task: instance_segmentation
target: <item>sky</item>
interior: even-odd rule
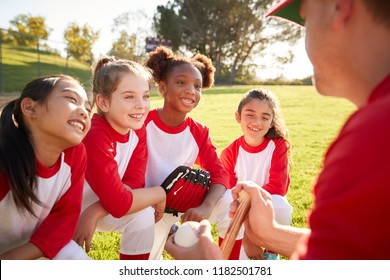
[[[0,28],[8,29],[10,26],[8,22],[20,14],[29,14],[33,16],[44,16],[47,26],[53,29],[50,34],[49,40],[53,42],[63,42],[63,34],[69,23],[75,22],[79,25],[89,24],[95,32],[99,30],[100,34],[99,39],[95,44],[93,48],[93,52],[96,56],[107,53],[110,49],[115,36],[111,30],[113,25],[113,19],[126,12],[137,12],[142,11],[152,18],[157,6],[166,4],[169,0],[68,0],[64,1],[50,0],[0,0]],[[281,75],[289,79],[300,78],[306,77],[312,74],[312,68],[305,51],[303,40],[300,40],[294,48],[295,59],[294,63],[280,67],[276,67],[271,58],[271,53],[276,52],[283,53],[283,47],[278,46],[269,48],[268,55],[258,59],[258,63],[267,65],[260,70],[262,78],[274,78]]]

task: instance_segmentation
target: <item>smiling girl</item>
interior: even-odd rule
[[[19,98],[7,104],[1,113],[0,138],[0,211],[1,215],[0,232],[0,259],[35,259],[43,257],[51,259],[78,259],[83,257],[76,254],[80,247],[72,240],[80,213],[85,170],[86,166],[86,155],[84,146],[81,142],[90,128],[90,122],[89,113],[91,108],[85,91],[78,81],[68,76],[59,75],[41,77],[33,80],[25,86]]]
[[[120,254],[120,259],[148,259],[154,237],[154,225],[162,216],[165,206],[165,191],[160,187],[144,188],[145,182],[145,171],[147,160],[146,131],[144,125],[145,118],[149,111],[150,83],[151,75],[148,69],[132,61],[110,57],[103,57],[96,62],[93,71],[93,85],[94,101],[97,106],[97,113],[93,115],[91,129],[84,141],[88,156],[82,213],[77,231],[74,238],[79,245],[85,245],[87,251],[89,251],[94,230],[109,232],[115,231],[121,233]]]
[[[146,186],[160,185],[170,173],[179,166],[184,165],[192,167],[196,164],[211,174],[211,185],[203,202],[200,206],[189,209],[179,217],[169,213],[165,213],[163,219],[156,224],[155,237],[151,258],[160,260],[169,231],[172,225],[179,221],[199,221],[207,219],[216,224],[221,237],[220,243],[230,223],[228,215],[230,203],[232,199],[230,192],[226,190],[228,183],[228,175],[217,154],[216,148],[211,140],[208,127],[188,116],[191,111],[197,107],[201,98],[203,89],[207,89],[213,85],[215,69],[210,59],[203,55],[198,54],[191,58],[173,53],[169,48],[159,47],[151,53],[145,65],[153,70],[153,77],[164,100],[163,108],[158,108],[151,111],[146,119],[147,137],[149,154],[146,175]],[[238,251],[233,249],[232,258],[238,258],[241,241],[238,241],[235,247]]]
[[[247,92],[240,102],[235,116],[237,121],[240,125],[244,135],[235,140],[221,152],[221,159],[225,167],[229,174],[229,187],[232,188],[240,181],[252,181],[261,186],[272,195],[275,213],[275,219],[279,224],[290,225],[292,218],[292,207],[288,202],[286,196],[290,182],[289,173],[289,149],[291,145],[277,99],[271,92],[263,88],[259,88]],[[247,255],[252,258],[263,258],[263,252],[258,248],[253,247],[250,243],[248,239],[244,237],[243,244]],[[267,252],[266,257],[278,257],[273,254]]]

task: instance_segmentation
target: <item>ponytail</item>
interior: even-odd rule
[[[0,133],[0,172],[7,176],[6,177],[16,205],[20,210],[24,209],[33,215],[33,203],[40,203],[34,191],[34,187],[36,184],[36,176],[37,170],[34,151],[25,127],[20,113],[14,112],[15,104],[19,103],[17,99],[8,103],[4,108],[1,114]]]
[[[8,185],[13,196],[14,201],[19,210],[27,212],[35,216],[33,209],[34,204],[42,205],[37,196],[35,190],[37,183],[37,168],[35,154],[30,137],[29,129],[25,125],[23,115],[21,108],[21,103],[24,98],[30,98],[40,104],[45,104],[48,97],[58,82],[62,80],[70,80],[78,82],[74,78],[64,75],[54,75],[50,76],[45,76],[37,78],[29,82],[24,88],[19,98],[8,103],[3,109],[0,119],[0,173],[7,178]]]

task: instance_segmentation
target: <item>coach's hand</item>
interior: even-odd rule
[[[221,250],[214,242],[211,231],[211,226],[208,220],[202,220],[200,223],[199,233],[200,235],[198,243],[191,247],[186,248],[178,246],[174,242],[174,234],[169,237],[165,245],[166,251],[173,257],[178,260],[212,260],[223,259]]]

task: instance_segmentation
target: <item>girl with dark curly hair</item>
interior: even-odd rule
[[[202,95],[202,90],[213,86],[215,69],[210,59],[200,53],[191,58],[173,53],[169,48],[159,47],[151,53],[145,65],[153,70],[153,77],[164,100],[163,107],[152,110],[146,119],[147,139],[149,154],[146,175],[146,186],[160,185],[169,174],[177,167],[181,165],[193,166],[196,164],[211,174],[211,184],[208,192],[203,202],[200,206],[188,209],[180,218],[181,222],[190,221],[199,221],[206,219],[216,223],[220,236],[224,236],[230,222],[228,215],[230,202],[233,200],[230,191],[226,191],[228,184],[228,175],[219,158],[216,149],[211,140],[208,127],[187,115],[198,105]],[[180,219],[173,214],[165,213],[163,219],[155,225],[155,240],[151,254],[151,258],[160,259],[170,228]],[[238,259],[241,240],[238,240],[230,258]]]

